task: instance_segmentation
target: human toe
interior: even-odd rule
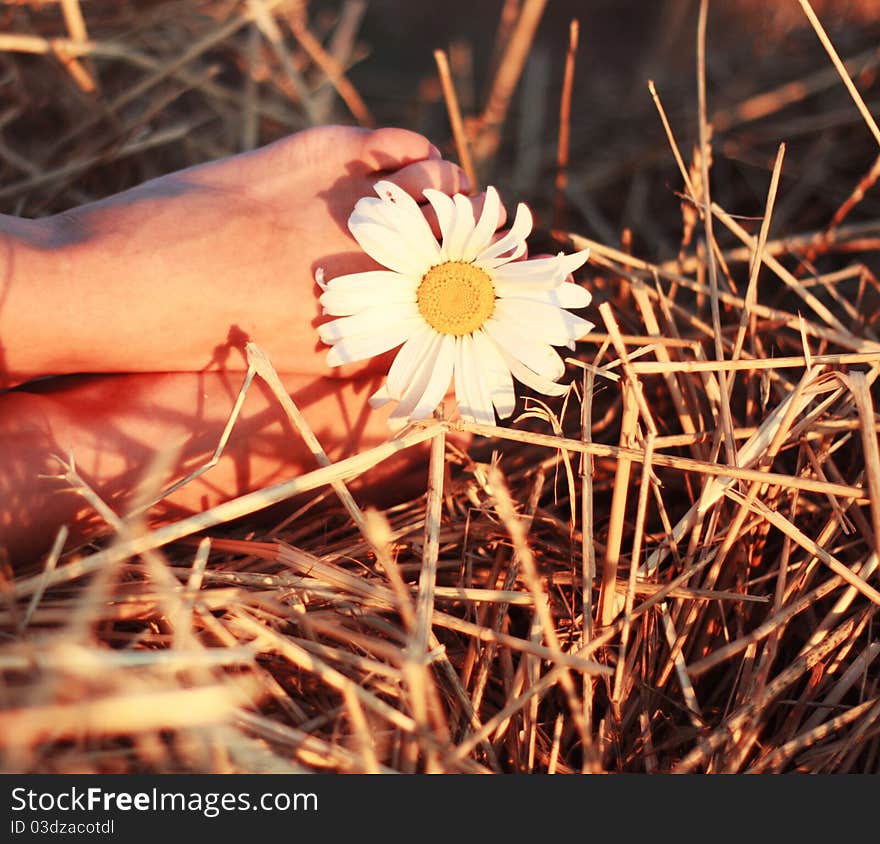
[[[394,171],[416,162],[441,159],[441,153],[426,137],[412,131],[391,127],[386,127],[366,133],[361,139],[361,148],[360,157],[361,163],[373,172]]]
[[[434,189],[450,195],[457,193],[468,193],[471,188],[469,181],[462,168],[452,162],[437,159],[416,162],[385,176],[386,180],[394,183],[419,202],[425,202],[423,191],[427,189]]]

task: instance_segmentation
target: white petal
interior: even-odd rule
[[[421,209],[413,198],[401,188],[389,181],[376,182],[374,189],[383,201],[390,218],[395,224],[397,229],[402,236],[410,241],[410,245],[417,251],[424,254],[432,265],[440,261],[440,247]]]
[[[495,301],[495,314],[501,319],[509,319],[519,325],[521,329],[538,339],[555,346],[567,346],[571,341],[578,340],[589,332],[593,324],[567,311],[551,305],[519,299],[506,298]]]
[[[476,354],[480,366],[485,374],[490,394],[491,401],[498,413],[499,418],[504,419],[513,414],[516,402],[516,396],[511,373],[495,343],[482,331],[476,331],[473,336]]]
[[[329,351],[327,355],[327,362],[329,366],[333,367],[370,358],[394,348],[406,341],[422,322],[421,317],[413,319],[401,321],[385,326],[378,330],[346,337],[335,344]]]
[[[455,345],[456,338],[451,335],[444,335],[441,342],[441,346],[433,369],[429,383],[422,397],[410,415],[413,419],[425,418],[431,415],[436,407],[442,402],[449,389],[453,373]]]
[[[453,200],[447,195],[439,191],[432,189],[426,189],[422,192],[432,206],[437,216],[440,229],[442,242],[441,249],[441,256],[444,260],[447,256],[445,245],[448,239],[455,220],[455,206]]]
[[[535,338],[527,330],[521,329],[517,323],[492,316],[485,324],[483,328],[502,350],[515,357],[541,376],[550,380],[556,380],[564,374],[565,366],[558,354],[550,345]]]
[[[407,277],[391,271],[374,271],[340,276],[326,284],[319,301],[327,315],[346,316],[384,304],[416,302],[417,284]]]
[[[467,402],[461,411],[464,420],[482,424],[487,424],[481,413],[481,403],[480,386],[477,381],[472,355],[468,355],[468,345],[465,337],[460,337],[458,364],[460,371],[460,380],[463,384]]]
[[[470,342],[465,348],[463,357],[465,365],[469,366],[469,376],[473,382],[472,393],[475,398],[473,402],[473,416],[479,424],[495,425],[495,416],[493,408],[491,395],[484,368],[484,363],[476,353],[476,347],[471,337]]]
[[[458,337],[456,341],[454,375],[454,390],[459,413],[465,421],[475,422],[472,412],[472,401],[469,389],[469,383],[466,379],[466,369],[462,361],[462,350],[464,337]]]
[[[389,181],[379,181],[373,186],[379,197],[363,197],[357,201],[348,223],[376,223],[386,228],[395,235],[408,238],[414,246],[435,252],[439,247],[421,210],[411,196]]]
[[[527,285],[534,287],[551,287],[558,286],[565,277],[564,268],[560,265],[559,256],[544,258],[535,258],[519,261],[509,262],[495,268],[492,274],[499,284],[505,284],[510,286]]]
[[[389,308],[399,306],[415,305],[416,299],[415,294],[402,286],[397,285],[372,296],[366,302],[362,295],[345,293],[337,291],[328,292],[321,300],[324,315],[344,317],[355,315],[378,306]]]
[[[358,201],[352,214],[349,219],[349,227],[352,222],[359,223],[373,223],[387,228],[394,237],[400,237],[400,222],[397,211],[394,205],[373,197],[365,197]]]
[[[348,226],[353,235],[356,227],[373,225],[385,230],[386,235],[391,243],[399,243],[403,240],[409,252],[416,254],[420,251],[419,238],[407,233],[412,221],[407,220],[406,215],[396,203],[373,197],[365,197],[358,200],[348,220]],[[431,235],[431,242],[422,243],[422,250],[440,249]]]
[[[342,275],[324,283],[324,290],[350,293],[363,292],[368,297],[390,285],[407,282],[415,290],[418,284],[405,275],[387,270],[376,270]]]
[[[464,260],[471,261],[491,244],[492,237],[497,229],[501,205],[499,196],[494,187],[488,186],[486,190],[486,197],[481,215],[464,248],[463,255]]]
[[[372,196],[367,196],[360,199],[356,202],[350,217],[356,217],[362,221],[378,223],[386,226],[389,228],[394,228],[385,212],[384,203],[379,199]]]
[[[399,401],[413,377],[420,362],[431,353],[432,344],[439,344],[440,335],[432,328],[423,322],[421,326],[415,330],[395,358],[389,370],[386,382],[388,393],[392,398]]]
[[[475,228],[475,222],[473,207],[468,198],[461,194],[457,194],[452,197],[455,208],[455,214],[453,224],[449,233],[444,239],[443,248],[444,253],[449,261],[469,260],[465,257],[465,248]]]
[[[441,345],[442,335],[433,331],[429,341],[424,348],[421,356],[412,358],[416,366],[408,373],[409,377],[401,390],[392,395],[389,387],[388,394],[399,402],[392,415],[396,418],[409,416],[408,411],[401,412],[400,403],[409,398],[408,408],[414,407],[428,385],[433,368]]]
[[[451,335],[441,335],[440,343],[434,345],[435,352],[423,360],[397,408],[391,414],[392,419],[410,418],[417,419],[429,417],[442,400],[448,389],[453,374],[455,343],[455,337]]]
[[[535,373],[499,346],[499,350],[513,377],[528,387],[543,394],[555,396],[564,396],[569,390],[569,386],[550,381]]]
[[[579,284],[570,282],[565,282],[552,292],[550,303],[563,307],[573,309],[580,309],[588,306],[592,300],[592,295],[587,289]]]
[[[525,248],[525,240],[531,232],[533,222],[531,213],[525,204],[519,203],[515,219],[511,228],[504,236],[481,252],[476,259],[480,261],[497,258],[514,249],[521,249],[520,255]]]
[[[561,253],[557,256],[561,261],[565,269],[566,274],[570,274],[581,268],[585,264],[589,257],[590,251],[588,248],[574,253],[568,254]]]
[[[331,344],[348,337],[368,332],[385,330],[397,322],[419,316],[416,303],[383,304],[365,309],[353,315],[342,317],[319,326],[318,331],[323,342]]]
[[[400,273],[420,278],[432,265],[430,257],[419,251],[397,231],[388,227],[381,223],[362,217],[355,211],[349,219],[349,228],[352,234],[364,251],[379,264]]]
[[[498,288],[502,285],[496,284],[496,291],[500,297],[537,302],[562,308],[579,309],[588,306],[592,298],[590,292],[580,285],[575,283],[564,282],[556,287],[550,289],[523,285],[503,285],[504,293]]]
[[[501,257],[480,259],[474,261],[474,264],[490,272],[494,272],[496,268],[503,266],[510,262],[517,262],[527,251],[527,242],[524,240],[517,244],[513,251],[506,254]]]
[[[587,250],[569,256],[560,252],[557,256],[519,261],[498,266],[492,270],[492,275],[498,284],[498,289],[504,288],[508,295],[515,295],[514,289],[519,285],[526,285],[534,287],[552,287],[562,284],[573,271],[583,264],[586,259]]]
[[[412,197],[395,184],[387,180],[379,180],[374,184],[373,189],[376,194],[383,203],[395,205],[402,209],[410,210],[414,210],[421,214],[419,207]]]
[[[456,397],[460,413],[463,419],[487,425],[495,425],[495,418],[488,386],[482,376],[483,361],[479,359],[473,337],[468,334],[457,339],[455,367],[455,381]]]

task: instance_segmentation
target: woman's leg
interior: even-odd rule
[[[307,130],[260,149],[154,179],[128,191],[51,218],[30,221],[0,216],[0,387],[12,386],[40,376],[81,372],[176,372],[242,365],[233,348],[250,338],[265,350],[279,371],[321,375],[329,373],[316,327],[321,318],[315,272],[321,266],[329,277],[377,267],[351,237],[346,224],[358,198],[371,194],[376,180],[387,177],[423,203],[422,189],[433,187],[452,194],[465,188],[461,168],[443,160],[425,137],[400,129],[365,130],[334,125]]]
[[[73,456],[78,473],[120,516],[129,511],[152,467],[161,467],[161,474],[150,481],[153,495],[204,464],[215,450],[243,380],[242,373],[127,374],[111,376],[75,376],[38,382],[0,395],[0,537],[15,567],[48,550],[61,523],[72,526],[72,541],[94,530],[99,522],[89,504],[61,480],[39,477],[63,471],[55,456]],[[149,518],[153,524],[182,516],[315,468],[319,465],[261,378],[253,381],[225,451],[218,464],[150,509]],[[284,375],[281,379],[332,461],[375,446],[389,438],[385,410],[373,411],[365,399],[378,385],[378,375],[351,380]],[[425,448],[416,448],[383,465],[354,487],[360,502],[399,500],[424,488]],[[175,455],[169,466],[161,464],[162,455]]]

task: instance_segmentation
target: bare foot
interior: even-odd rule
[[[449,194],[468,189],[460,167],[445,161],[425,137],[400,129],[363,130],[349,127],[322,127],[299,133],[256,151],[167,175],[115,196],[43,221],[7,221],[5,245],[11,269],[0,281],[1,386],[10,386],[40,375],[82,372],[198,371],[219,366],[239,369],[245,366],[240,350],[248,338],[261,345],[279,372],[330,375],[315,327],[321,316],[313,273],[319,265],[331,276],[377,268],[350,236],[346,223],[354,205],[380,177],[394,182],[423,203],[422,189],[433,187]],[[0,219],[0,248],[5,233]]]

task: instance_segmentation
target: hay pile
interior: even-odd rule
[[[721,31],[707,41],[712,103],[688,84],[675,83],[681,44],[651,27],[646,39],[669,72],[625,117],[614,111],[626,79],[597,78],[589,116],[578,105],[591,83],[565,54],[565,29],[536,29],[544,4],[506,2],[496,36],[494,85],[459,122],[452,93],[477,89],[459,40],[445,85],[416,84],[400,115],[449,107],[458,156],[484,177],[517,186],[542,214],[546,246],[593,249],[579,280],[594,291],[595,330],[569,359],[572,390],[564,408],[530,399],[512,427],[486,428],[439,420],[414,426],[391,444],[146,534],[116,523],[118,538],[100,548],[52,553],[39,573],[5,573],[0,608],[0,764],[5,771],[173,771],[876,772],[880,766],[880,677],[876,671],[880,502],[877,398],[880,212],[876,197],[878,35],[841,19],[831,35],[857,87],[850,92],[805,19],[785,22],[784,49],[749,54],[743,32]],[[34,216],[57,211],[197,161],[247,149],[313,122],[371,120],[371,103],[351,81],[371,82],[370,60],[358,35],[364,3],[19,1],[0,11],[0,194],[5,212]],[[362,512],[347,499],[344,486],[395,449],[431,442],[425,494],[382,513]],[[226,523],[303,490],[316,490],[323,508],[305,508],[273,529],[229,530]],[[452,427],[475,434],[469,455],[445,442]],[[562,132],[548,101],[542,79],[562,98]],[[695,4],[678,22],[689,37],[702,22]],[[69,481],[90,494],[71,466]],[[754,11],[739,12],[747,33]]]

